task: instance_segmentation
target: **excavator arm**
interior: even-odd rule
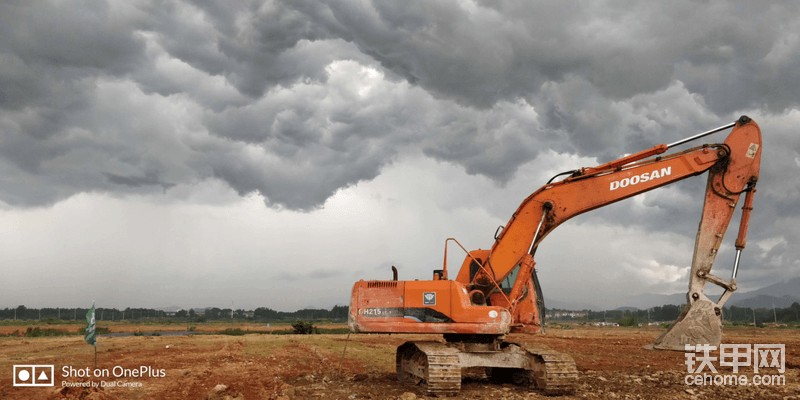
[[[745,244],[745,236],[760,166],[761,146],[761,131],[755,122],[744,116],[735,123],[709,132],[713,132],[733,126],[733,130],[723,144],[709,144],[668,155],[659,155],[684,141],[669,145],[659,145],[653,148],[597,167],[571,171],[571,176],[561,181],[549,183],[525,199],[500,233],[489,251],[473,251],[465,260],[456,280],[482,292],[487,299],[497,291],[492,282],[501,282],[519,268],[514,286],[505,301],[495,294],[495,299],[513,308],[518,304],[533,270],[532,256],[540,243],[552,230],[572,217],[659,187],[709,171],[709,175],[702,218],[698,230],[689,286],[688,301],[690,308],[701,308],[694,303],[703,299],[702,305],[718,316],[722,305],[736,288],[735,277],[740,253]],[[731,281],[723,280],[709,273],[739,197],[743,193],[747,193],[737,246],[736,263]],[[712,282],[724,288],[726,292],[718,303],[708,304],[703,291],[706,282]],[[665,346],[677,349],[677,344]],[[698,324],[706,327],[715,324]]]

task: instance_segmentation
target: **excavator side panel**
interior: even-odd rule
[[[465,287],[456,281],[439,280],[427,281],[365,281],[361,280],[354,285],[351,301],[348,324],[352,332],[453,333],[502,335],[509,332],[512,319],[511,313],[502,307],[490,306],[475,306],[471,304]]]

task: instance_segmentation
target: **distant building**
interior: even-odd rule
[[[582,318],[587,317],[587,312],[567,311],[554,311],[556,312],[548,313],[547,315],[548,317],[555,318],[562,318],[569,317],[574,319],[575,318]]]
[[[619,324],[618,323],[610,322],[594,322],[590,324],[593,326],[619,326]]]

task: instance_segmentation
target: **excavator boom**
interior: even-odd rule
[[[715,172],[708,177],[717,180],[707,191],[706,200],[707,216],[705,210],[702,221],[719,225],[715,227],[701,227],[698,238],[706,242],[703,232],[713,232],[714,240],[719,239],[716,234],[725,232],[720,226],[727,227],[731,218],[716,211],[720,203],[729,204],[735,202],[741,192],[757,181],[760,162],[761,135],[758,126],[747,117],[743,117],[723,144],[704,145],[674,154],[646,159],[642,158],[662,153],[669,146],[660,145],[646,151],[594,168],[574,171],[573,175],[561,181],[545,185],[523,201],[495,241],[486,260],[491,266],[495,280],[503,280],[519,262],[526,252],[532,253],[541,241],[557,226],[575,216],[695,175],[701,174],[716,166]],[[727,176],[724,181],[714,177],[722,174]],[[457,280],[463,282],[463,267]],[[544,223],[537,229],[545,211]],[[550,210],[544,209],[547,202],[552,206]],[[732,210],[731,206],[724,211]]]

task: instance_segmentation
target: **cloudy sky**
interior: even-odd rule
[[[650,1],[472,1],[468,0],[384,1],[72,1],[0,2],[0,273],[0,307],[85,307],[95,299],[99,307],[269,307],[283,311],[345,304],[357,279],[388,279],[395,264],[402,279],[428,279],[442,265],[445,238],[456,237],[467,249],[489,248],[497,225],[505,224],[521,201],[558,172],[594,165],[732,122],[744,113],[759,122],[764,138],[761,177],[738,282],[744,292],[800,275],[800,6],[792,2]],[[704,175],[578,217],[556,229],[538,248],[537,267],[547,298],[621,307],[629,295],[685,292],[705,183]],[[713,271],[722,278],[730,277],[737,215]],[[450,268],[457,269],[464,253],[452,246]],[[727,132],[708,137],[721,143]]]

